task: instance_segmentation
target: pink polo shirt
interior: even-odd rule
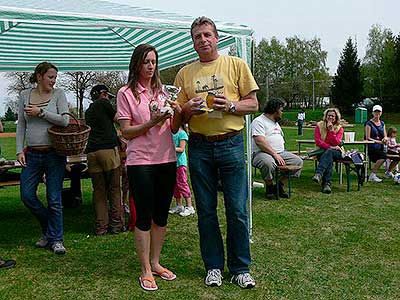
[[[144,134],[131,139],[128,141],[126,153],[127,155],[127,165],[147,165],[167,163],[176,161],[175,147],[173,141],[170,125],[170,120],[166,120],[162,126],[156,125],[151,128]],[[128,86],[124,86],[118,91],[117,98],[117,104],[118,120],[130,120],[132,126],[142,124],[150,120],[150,113],[149,104],[151,99],[148,98],[145,88],[138,83],[138,91],[140,98],[140,104],[136,99],[131,90]],[[161,102],[157,96],[156,101]]]
[[[332,146],[338,146],[340,143],[342,139],[344,131],[343,127],[342,127],[336,132],[332,130],[328,130],[326,135],[325,140],[322,140],[320,129],[318,125],[315,128],[314,136],[315,144],[320,148],[324,149],[328,149]]]

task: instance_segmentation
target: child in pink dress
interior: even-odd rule
[[[178,132],[173,135],[177,159],[177,166],[176,183],[174,189],[174,196],[176,200],[176,206],[170,209],[169,212],[173,214],[175,213],[181,216],[187,216],[191,215],[195,213],[195,209],[192,205],[191,196],[191,192],[188,184],[187,177],[187,159],[185,151],[186,144],[188,139],[188,135],[184,129],[180,128]],[[185,208],[182,204],[182,198],[184,198],[186,202]]]
[[[400,144],[397,143],[396,138],[397,132],[397,128],[393,127],[389,127],[387,135],[388,135],[387,149],[388,147],[387,154],[394,155],[399,155]],[[389,171],[389,167],[392,160],[388,158],[385,162],[385,170],[386,168],[385,177],[387,178],[391,178],[394,176],[392,172]],[[398,172],[398,167],[397,164],[393,171]]]

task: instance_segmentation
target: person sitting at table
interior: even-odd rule
[[[400,157],[400,144],[397,143],[396,138],[397,132],[397,128],[392,126],[393,127],[389,127],[387,134],[388,138],[387,149],[387,154],[392,156],[396,156]],[[398,172],[398,162],[396,162],[396,166],[392,169],[392,171],[389,171],[390,166],[393,161],[391,158],[388,158],[385,163],[385,168],[386,172],[385,173],[385,177],[389,178],[393,178],[395,176],[394,175],[393,171]]]
[[[312,178],[313,181],[317,183],[322,183],[322,193],[331,194],[331,182],[333,163],[336,160],[342,158],[342,154],[343,150],[340,146],[344,131],[340,124],[341,114],[337,108],[329,108],[324,111],[323,120],[317,123],[315,128],[314,137],[315,143],[318,148],[326,150],[319,156],[319,163],[315,174]]]
[[[47,129],[54,125],[66,127],[69,122],[69,116],[64,114],[68,112],[68,103],[64,91],[58,88],[54,88],[58,71],[57,67],[47,62],[42,62],[36,66],[35,70],[30,79],[30,83],[36,83],[36,87],[27,89],[21,92],[18,104],[18,119],[16,137],[17,158],[22,167],[20,182],[20,192],[23,203],[39,221],[42,231],[42,236],[36,243],[36,247],[43,248],[50,247],[55,254],[65,254],[66,250],[63,243],[63,221],[62,192],[64,175],[66,164],[66,156],[57,153],[51,143]],[[46,187],[47,207],[40,201],[37,195],[37,188],[44,175],[46,176]],[[24,151],[25,140],[27,147]]]
[[[368,181],[373,182],[380,182],[383,180],[377,176],[377,173],[382,164],[384,163],[387,157],[387,147],[388,139],[386,131],[385,123],[380,119],[382,114],[382,106],[378,105],[374,105],[372,110],[373,118],[367,121],[365,125],[365,133],[366,139],[370,141],[374,141],[374,144],[368,144],[368,156],[371,162],[375,163],[371,171]],[[398,160],[392,160],[387,171],[385,173],[385,178],[392,178],[393,174],[392,172],[398,163]]]
[[[289,196],[284,190],[284,186],[289,179],[285,176],[281,177],[277,187],[273,185],[273,177],[275,173],[275,170],[278,165],[295,165],[301,167],[303,166],[303,162],[299,156],[285,150],[284,145],[284,134],[278,122],[282,117],[284,102],[278,99],[272,99],[266,103],[263,114],[254,119],[251,125],[252,139],[252,165],[257,168],[260,169],[262,176],[266,183],[266,199],[275,199],[276,197],[277,189],[279,189],[279,196],[282,198],[288,198]],[[300,169],[294,173],[294,177],[299,177],[302,169]]]

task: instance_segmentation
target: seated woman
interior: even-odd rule
[[[328,108],[324,113],[324,117],[322,121],[318,122],[316,126],[314,135],[315,143],[318,147],[325,150],[323,154],[319,157],[319,163],[315,174],[312,179],[316,183],[322,183],[322,193],[331,194],[331,182],[333,163],[336,159],[342,158],[342,149],[339,145],[342,139],[344,130],[339,124],[341,115],[337,108]]]
[[[386,132],[385,123],[380,119],[382,114],[382,107],[379,105],[374,105],[372,110],[373,118],[367,121],[365,128],[365,133],[366,139],[370,141],[374,141],[374,144],[368,144],[368,156],[371,162],[374,162],[375,164],[372,169],[368,180],[372,182],[380,182],[383,180],[376,175],[381,165],[385,162],[386,158],[386,153],[385,146],[388,142],[388,138]],[[385,172],[385,177],[388,178],[394,177],[392,172],[398,163],[398,160],[392,160],[386,173]]]

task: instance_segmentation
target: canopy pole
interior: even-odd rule
[[[250,243],[253,243],[252,235],[253,229],[252,200],[252,170],[251,157],[252,159],[251,150],[251,119],[250,115],[246,115],[245,118],[246,145],[246,159],[247,171],[248,177],[247,175],[248,198],[249,198],[248,205],[248,215],[249,233],[249,237]],[[247,46],[247,41],[245,37],[241,37],[240,40],[240,44],[237,43],[237,51],[238,55],[248,64],[253,74],[254,73],[253,62],[254,40],[252,36],[250,41],[251,45],[250,54],[249,56],[249,50]]]

